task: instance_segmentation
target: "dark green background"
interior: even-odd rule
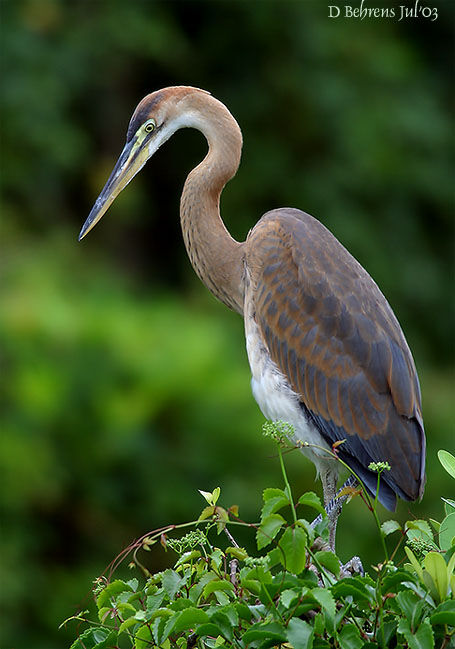
[[[402,323],[420,371],[428,445],[428,484],[422,504],[400,504],[397,517],[442,516],[441,496],[453,495],[453,484],[435,459],[438,448],[454,451],[451,324],[453,183],[449,144],[453,2],[431,0],[439,20],[329,20],[326,2],[145,2],[71,0],[1,1],[2,111],[2,412],[1,455],[3,648],[50,649],[67,646],[76,629],[57,631],[58,624],[85,603],[92,581],[131,540],[163,524],[190,520],[204,504],[197,490],[221,486],[224,505],[238,504],[243,519],[256,520],[263,487],[282,485],[272,444],[261,437],[262,418],[251,395],[241,319],[213,299],[195,277],[184,250],[178,219],[179,197],[186,173],[204,156],[206,144],[198,133],[181,131],[155,157],[116,202],[101,224],[79,245],[76,236],[122,148],[130,115],[143,94],[167,85],[182,84],[206,88],[230,108],[244,131],[244,151],[240,171],[223,194],[222,211],[230,231],[242,239],[264,211],[281,206],[298,206],[322,220],[377,280]],[[344,559],[358,552],[368,564],[383,559],[371,517],[359,501],[347,506],[339,524],[338,549]],[[287,459],[294,493],[309,489],[321,490],[312,465],[295,452]],[[174,559],[157,551],[148,563],[156,569]]]

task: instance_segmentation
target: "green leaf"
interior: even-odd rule
[[[448,589],[448,573],[447,566],[442,555],[436,552],[429,552],[424,559],[424,566],[427,572],[431,577],[435,585],[438,595],[438,601],[441,602],[446,598]]]
[[[441,624],[445,625],[446,624],[451,626],[455,628],[455,600],[449,600],[440,604],[434,611],[430,617],[430,620],[433,625]]]
[[[132,626],[138,624],[138,620],[134,617],[130,617],[122,622],[119,627],[118,632],[119,634],[126,631]]]
[[[445,508],[446,514],[452,513],[452,510],[455,510],[455,500],[451,499],[441,498],[441,499],[445,504]]]
[[[287,570],[297,575],[302,571],[305,566],[306,558],[306,535],[304,530],[300,527],[289,527],[284,533],[279,542],[279,546],[284,554],[284,565]]]
[[[236,547],[227,547],[225,551],[225,553],[230,555],[236,559],[240,560],[238,561],[243,561],[248,558],[248,554],[246,550],[244,548]]]
[[[191,607],[185,609],[169,620],[164,631],[163,638],[164,640],[172,633],[178,633],[190,629],[194,629],[197,625],[208,623],[209,619],[208,615],[201,609],[195,607]]]
[[[203,590],[203,594],[206,599],[213,593],[217,591],[225,591],[234,592],[234,587],[232,583],[226,580],[221,580],[217,579],[211,581],[206,584]]]
[[[169,569],[164,571],[162,581],[163,588],[170,600],[173,600],[180,587],[186,580],[173,570]]]
[[[170,604],[169,604],[168,608],[172,611],[177,612],[193,606],[194,604],[188,599],[184,597],[180,597],[175,600],[175,601]]]
[[[382,523],[381,528],[382,531],[385,536],[389,535],[398,530],[402,529],[400,524],[397,521],[393,520],[389,520]]]
[[[412,566],[416,572],[422,582],[423,582],[423,570],[420,564],[411,549],[407,546],[405,546],[404,549],[407,556],[410,561]]]
[[[212,517],[215,513],[215,506],[206,506],[202,511],[198,519],[198,521],[202,521]]]
[[[324,516],[327,515],[323,506],[322,506],[320,498],[313,492],[306,492],[298,499],[298,504],[310,507],[314,509]]]
[[[219,628],[219,632],[223,637],[229,641],[233,641],[233,625],[229,617],[221,611],[215,611],[215,613],[210,616],[210,622],[214,624]]]
[[[283,490],[276,488],[268,488],[263,491],[263,499],[264,503],[263,507],[261,511],[261,520],[287,506],[290,505],[290,501],[288,497]]]
[[[433,534],[430,526],[428,522],[420,519],[409,521],[406,522],[406,533],[409,538],[421,538],[426,541],[433,541]]]
[[[416,594],[411,591],[401,591],[396,595],[396,600],[405,617],[410,623],[411,630],[416,629],[420,622],[425,604],[425,601],[417,596]]]
[[[451,477],[455,478],[455,458],[452,454],[447,451],[443,450],[438,450],[438,458],[441,464],[447,472]]]
[[[257,531],[256,538],[258,550],[260,550],[268,545],[275,537],[286,522],[282,516],[278,514],[272,514],[263,519],[260,526]]]
[[[90,628],[80,635],[76,641],[71,645],[70,649],[106,649],[115,645],[117,638],[117,633],[109,630],[97,628],[96,629]]]
[[[340,562],[338,558],[334,553],[327,551],[319,551],[315,553],[316,560],[324,567],[328,569],[331,573],[338,577],[340,570]]]
[[[430,518],[430,522],[436,532],[439,533],[441,523],[439,522],[434,519]]]
[[[138,579],[134,578],[133,578],[126,582],[132,589],[135,593],[137,591],[138,587]]]
[[[136,631],[134,637],[135,641],[134,648],[137,649],[149,649],[155,645],[154,639],[152,633],[148,625],[143,625]]]
[[[198,490],[200,494],[201,494],[208,504],[213,506],[215,504],[213,501],[213,493],[202,490]]]
[[[96,602],[99,609],[106,606],[110,606],[112,598],[116,598],[119,594],[126,591],[133,592],[132,587],[127,583],[121,580],[115,580],[106,586],[101,592],[98,596]]]
[[[265,640],[282,642],[286,642],[286,631],[284,627],[277,623],[267,623],[259,622],[251,627],[249,630],[244,633],[242,639],[246,644],[257,640]]]
[[[410,582],[414,576],[410,572],[406,570],[397,570],[393,572],[386,575],[383,581],[382,590],[383,595],[390,592],[394,593],[404,588],[404,586],[400,586],[405,582]]]
[[[209,622],[196,627],[195,632],[198,637],[202,637],[209,636],[216,637],[221,634],[221,630],[218,626],[214,624]]]
[[[455,512],[449,514],[445,517],[441,523],[439,531],[439,545],[442,550],[448,550],[453,544],[455,536]]]
[[[300,596],[300,591],[299,591],[292,589],[285,589],[287,590],[283,590],[280,596],[280,600],[283,605],[285,608],[289,608],[291,605],[291,603],[296,601]]]
[[[287,639],[294,649],[312,649],[313,645],[314,628],[306,622],[298,618],[292,618],[289,622],[287,628]]]
[[[151,613],[161,607],[166,594],[163,589],[159,589],[157,592],[152,595],[148,595],[146,599],[146,607],[147,613]]]
[[[401,619],[397,629],[397,631],[403,635],[408,643],[410,649],[434,649],[434,641],[433,632],[429,620],[426,618],[414,634],[412,633],[408,619]]]
[[[177,567],[186,563],[190,563],[201,556],[201,555],[200,551],[196,550],[191,550],[193,551],[188,551],[183,553],[174,566]]]
[[[354,601],[358,603],[367,602],[374,602],[371,594],[363,582],[361,577],[348,577],[337,582],[330,590],[336,599],[343,597],[352,596]]]
[[[341,649],[362,649],[365,643],[361,638],[358,628],[353,624],[347,624],[342,627],[338,637],[340,646]]]
[[[332,594],[329,589],[319,588],[313,588],[310,592],[311,596],[320,604],[323,610],[333,617],[335,614],[335,601]]]
[[[210,553],[209,557],[211,560],[211,564],[213,569],[219,570],[223,561],[224,557],[223,553],[219,548],[216,548]]]

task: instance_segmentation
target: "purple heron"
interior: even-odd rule
[[[220,301],[244,317],[247,353],[251,369],[253,394],[266,419],[287,421],[294,429],[294,441],[318,446],[301,449],[312,459],[322,480],[325,504],[335,496],[339,465],[326,451],[343,439],[337,450],[339,456],[359,477],[373,496],[377,489],[377,473],[368,468],[372,462],[389,462],[390,470],[381,472],[378,499],[387,509],[394,510],[397,496],[410,502],[422,497],[425,480],[425,441],[418,376],[409,347],[391,307],[369,274],[319,221],[298,209],[282,208],[265,213],[242,243],[231,237],[220,216],[219,201],[224,185],[236,174],[240,161],[243,134],[229,110],[209,93],[190,86],[164,88],[146,96],[136,108],[129,124],[125,147],[81,231],[80,240],[94,227],[120,192],[176,130],[187,127],[199,129],[209,142],[207,156],[187,177],[181,197],[180,216],[186,251],[199,278]],[[330,544],[334,548],[337,510],[330,519]]]

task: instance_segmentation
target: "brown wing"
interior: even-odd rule
[[[425,445],[418,378],[412,357],[399,324],[386,300],[370,276],[328,230],[314,218],[298,210],[280,209],[265,214],[248,237],[246,259],[253,285],[256,319],[273,360],[287,377],[293,389],[300,395],[302,407],[330,445],[337,440],[347,439],[339,448],[341,456],[359,475],[374,493],[377,476],[367,469],[371,461],[388,461],[392,470],[384,473],[382,502],[393,509],[396,494],[407,500],[415,500],[422,494],[424,485]]]

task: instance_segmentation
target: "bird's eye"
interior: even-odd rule
[[[153,131],[155,129],[156,125],[155,121],[151,119],[146,122],[145,123],[143,129],[144,127],[145,132],[149,133]]]

